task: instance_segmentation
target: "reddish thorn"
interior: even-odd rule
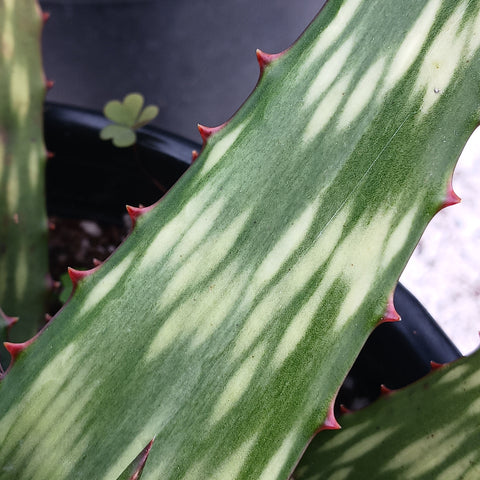
[[[20,223],[19,222],[19,217],[18,213],[14,213],[12,219],[13,217],[13,222],[16,224]]]
[[[57,290],[61,288],[61,282],[59,281],[53,281],[52,286],[52,288]]]
[[[47,80],[46,82],[46,86],[47,90],[51,90],[53,87],[55,82],[52,80]]]
[[[50,290],[54,288],[54,281],[52,277],[48,272],[45,277],[47,288]]]
[[[382,384],[381,386],[380,384],[380,396],[383,397],[387,396],[393,392],[393,390],[389,388]]]
[[[452,177],[450,177],[447,187],[447,192],[444,200],[440,207],[440,209],[441,209],[457,204],[461,202],[461,198],[457,195],[453,189],[452,182]]]
[[[10,365],[12,365],[20,354],[22,352],[30,345],[33,343],[36,338],[37,338],[38,334],[29,340],[22,343],[18,343],[4,342],[4,345],[7,350],[11,356],[11,361]]]
[[[104,263],[100,260],[96,258],[93,258],[93,265],[96,267],[98,267]]]
[[[48,21],[51,15],[50,16],[50,12],[44,12],[46,11],[42,12],[42,20],[44,24]]]
[[[194,163],[197,158],[198,158],[199,154],[197,150],[192,150],[192,158],[191,162]]]
[[[136,226],[137,219],[144,214],[153,209],[153,205],[146,207],[141,206],[139,207],[135,207],[127,205],[126,208],[132,222],[132,227]]]
[[[51,159],[55,157],[55,154],[53,152],[49,151],[46,152],[47,159]]]
[[[221,125],[216,127],[207,127],[200,124],[197,125],[197,127],[203,140],[204,144],[207,142],[208,138],[222,129],[227,124],[225,123]]]
[[[318,431],[329,430],[333,430],[340,429],[341,427],[338,423],[336,419],[334,413],[334,411],[335,397],[330,404],[325,420],[318,430]]]
[[[45,315],[45,322],[48,323],[49,323],[52,318],[53,318],[52,315],[51,315],[47,313]]]
[[[349,409],[342,404],[340,406],[340,411],[342,415],[345,414],[353,413],[351,412],[353,411]]]
[[[56,225],[53,221],[49,221],[48,224],[48,228],[50,231],[54,231],[56,229]]]
[[[15,323],[17,323],[19,318],[17,317],[11,317],[7,315],[0,309],[0,317],[4,322],[8,330],[10,330]]]
[[[384,314],[380,320],[378,324],[380,324],[388,322],[393,322],[400,321],[401,319],[400,315],[398,313],[395,308],[393,299],[394,297],[394,293],[393,290],[388,299],[386,310]]]
[[[96,268],[88,270],[82,271],[74,269],[70,267],[68,267],[68,273],[72,282],[74,290],[77,287],[78,283],[86,277],[92,274],[96,269]]]
[[[148,457],[153,444],[153,443],[155,439],[154,437],[149,443],[142,451],[137,458],[139,462],[137,468],[134,473],[130,476],[129,480],[138,480],[140,477],[142,473]]]
[[[260,68],[260,72],[263,73],[266,67],[275,60],[280,57],[285,53],[281,52],[277,54],[268,54],[264,52],[257,48],[256,53],[257,58]]]
[[[439,363],[434,361],[430,361],[431,371],[439,370],[441,368],[446,364]]]

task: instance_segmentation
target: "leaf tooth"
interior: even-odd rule
[[[380,324],[388,322],[393,322],[400,321],[401,319],[400,315],[398,313],[395,308],[393,299],[394,297],[394,293],[393,290],[388,299],[387,306],[384,314],[380,320],[378,324]]]
[[[132,228],[134,228],[139,217],[151,210],[153,209],[154,205],[153,205],[146,207],[135,207],[128,205],[127,204],[126,209],[128,213],[132,222]]]
[[[191,163],[194,163],[198,157],[199,155],[198,151],[196,150],[192,150],[192,158]]]
[[[380,395],[381,397],[385,397],[391,394],[394,390],[387,387],[383,384],[381,384],[380,387]]]
[[[72,282],[74,291],[77,287],[80,281],[94,273],[98,268],[99,267],[95,267],[91,269],[83,271],[74,269],[70,267],[68,267],[68,273]]]
[[[0,310],[0,317],[3,321],[5,324],[7,328],[7,330],[10,330],[13,325],[18,322],[19,318],[17,317],[11,317],[5,314],[1,308]]]
[[[335,396],[332,400],[329,406],[326,417],[323,423],[319,428],[317,431],[329,430],[333,430],[340,429],[341,427],[337,421],[335,417],[334,410],[336,395]]]
[[[20,343],[4,342],[4,346],[9,353],[11,357],[11,361],[7,371],[8,372],[20,354],[37,339],[41,331],[30,339],[24,342]]]
[[[256,50],[256,55],[260,68],[260,74],[261,76],[264,72],[267,66],[275,60],[280,57],[285,53],[285,51],[275,54],[269,54],[264,52],[259,49]]]
[[[347,414],[352,413],[352,410],[348,408],[343,404],[340,404],[339,409],[341,414],[343,415]]]
[[[50,12],[44,11],[42,11],[41,14],[43,24],[45,25],[48,20],[49,20],[51,15]]]
[[[461,199],[455,192],[452,185],[452,177],[450,177],[447,186],[447,191],[444,199],[440,207],[440,210],[447,207],[457,204],[461,202]]]
[[[96,258],[93,258],[92,262],[95,267],[98,267],[102,265],[103,263],[104,262]]]
[[[54,80],[50,80],[48,78],[45,82],[45,86],[47,90],[51,90],[53,87],[55,83]]]
[[[155,438],[154,437],[142,451],[137,458],[138,464],[135,470],[130,477],[129,480],[139,480],[143,471],[145,465],[147,460]]]
[[[441,369],[447,363],[439,363],[434,361],[430,361],[430,363],[431,371],[435,371]]]
[[[225,127],[226,123],[225,123],[215,127],[207,127],[200,124],[196,125],[199,131],[201,136],[204,144],[205,145],[207,141],[211,136],[219,131]]]

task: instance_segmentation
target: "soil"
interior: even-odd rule
[[[102,262],[108,258],[127,236],[130,228],[130,219],[126,213],[123,226],[84,219],[76,219],[57,217],[49,217],[50,228],[49,237],[49,253],[50,273],[54,283],[54,295],[51,304],[48,309],[51,316],[62,306],[58,299],[62,291],[61,278],[67,271],[68,267],[83,270],[93,268],[98,260]]]

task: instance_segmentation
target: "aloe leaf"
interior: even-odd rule
[[[43,103],[46,87],[41,61],[39,41],[43,23],[41,12],[35,0],[0,1],[0,24],[2,52],[0,59],[0,279],[0,306],[6,314],[17,316],[21,319],[11,330],[11,338],[20,342],[32,336],[38,329],[44,317],[46,305],[48,264],[47,251],[47,225],[44,178],[46,152],[42,137]]]
[[[437,369],[419,381],[403,389],[389,393],[367,408],[342,417],[342,430],[332,435],[328,432],[315,438],[303,457],[294,474],[294,480],[312,480],[322,478],[341,478],[345,480],[363,478],[388,479],[436,479],[441,480],[478,478],[480,474],[480,463],[478,458],[480,422],[480,350],[472,355]]]
[[[141,479],[285,479],[293,469],[310,437],[319,429],[336,427],[330,411],[337,389],[370,331],[379,321],[396,319],[389,297],[403,267],[429,220],[439,209],[457,201],[449,182],[456,159],[478,120],[480,109],[480,0],[460,1],[331,0],[297,43],[281,55],[258,54],[262,72],[258,86],[237,114],[223,128],[200,128],[206,146],[191,168],[157,206],[148,210],[129,209],[136,226],[129,237],[104,265],[89,274],[74,274],[75,295],[37,339],[20,353],[0,386],[0,432],[0,467],[4,478],[118,478],[146,444],[156,436]]]

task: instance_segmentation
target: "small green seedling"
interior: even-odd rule
[[[100,133],[100,138],[104,140],[111,140],[116,147],[129,147],[136,143],[136,130],[150,122],[158,115],[159,108],[154,105],[150,105],[144,108],[144,96],[138,93],[130,93],[124,97],[123,102],[116,100],[109,101],[104,108],[104,116],[114,123],[103,128]]]

